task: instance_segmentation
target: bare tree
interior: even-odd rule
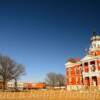
[[[56,74],[57,73],[51,72],[46,75],[46,79],[45,80],[48,85],[53,87],[56,86],[57,79]]]
[[[3,90],[7,89],[6,88],[6,83],[11,80],[15,79],[16,80],[23,74],[24,74],[25,71],[24,66],[23,66],[20,64],[18,64],[13,60],[9,57],[7,56],[0,55],[0,75],[3,81]]]
[[[15,72],[13,75],[15,82],[15,90],[17,90],[17,81],[20,77],[20,76],[25,74],[25,69],[24,65],[20,64],[16,64],[16,68],[14,72]]]
[[[45,81],[48,85],[52,87],[57,86],[65,86],[65,76],[61,74],[53,73],[55,72],[51,72],[47,74],[46,77]]]
[[[61,74],[57,74],[57,80],[59,84],[60,88],[62,86],[65,86],[66,79],[65,75]]]

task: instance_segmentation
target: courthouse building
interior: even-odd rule
[[[91,42],[90,47],[87,52],[85,56],[86,57],[84,57],[81,59],[74,59],[72,58],[68,59],[67,63],[65,64],[66,68],[66,80],[67,90],[77,90],[82,88],[83,87],[98,87],[96,88],[100,89],[100,36],[95,33],[97,32],[93,32],[93,35],[90,41]]]

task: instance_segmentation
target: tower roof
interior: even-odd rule
[[[96,36],[97,35],[96,31],[93,31],[93,36]]]
[[[91,43],[93,41],[100,41],[100,36],[96,34],[98,33],[95,31],[94,31],[91,39]]]

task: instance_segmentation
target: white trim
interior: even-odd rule
[[[95,58],[93,57],[95,56],[87,55],[80,60],[83,62],[88,61]]]
[[[88,77],[96,76],[100,76],[100,72],[96,71],[97,72],[87,72],[89,73],[83,72],[83,78]]]
[[[90,48],[90,51],[96,51],[100,50],[100,48]]]
[[[90,62],[91,61],[100,59],[100,56],[95,56],[91,59],[81,60],[82,63],[86,62]]]
[[[81,62],[71,63],[73,62],[68,62],[65,64],[65,68],[70,68],[75,66],[76,64],[76,66],[80,64],[81,64]]]

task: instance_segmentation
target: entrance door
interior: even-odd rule
[[[97,77],[95,76],[92,77],[93,82],[93,86],[97,86]]]
[[[90,86],[90,82],[89,77],[85,77],[86,85],[89,86]]]

